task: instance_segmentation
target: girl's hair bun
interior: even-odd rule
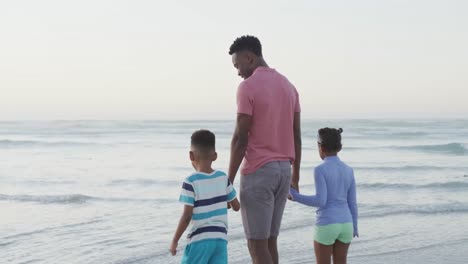
[[[344,129],[340,128],[338,130],[340,134],[344,131],[342,130]]]

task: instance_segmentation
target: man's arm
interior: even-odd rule
[[[186,206],[185,204],[183,213],[179,221],[178,227],[177,228],[170,246],[170,251],[173,256],[176,255],[178,242],[180,238],[190,223],[192,217],[193,211],[193,206],[187,205]]]
[[[293,129],[294,136],[295,154],[295,159],[293,164],[292,175],[292,179],[291,186],[298,191],[299,191],[300,168],[301,159],[302,147],[302,146],[300,118],[300,112],[295,112],[294,114]]]
[[[230,159],[228,177],[229,175],[229,180],[233,183],[241,163],[245,155],[245,152],[247,148],[248,142],[248,134],[252,124],[252,116],[245,114],[238,114],[237,117],[236,127],[231,143],[231,154]]]

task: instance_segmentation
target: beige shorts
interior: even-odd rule
[[[241,213],[245,234],[247,239],[260,240],[278,236],[282,219],[283,213],[289,192],[291,181],[291,163],[288,161],[273,161],[264,165],[253,173],[241,176],[240,189]]]

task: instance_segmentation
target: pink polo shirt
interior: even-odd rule
[[[293,128],[294,112],[300,112],[299,96],[294,86],[289,82],[287,78],[273,69],[265,67],[258,67],[250,77],[246,79],[239,85],[237,95],[237,112],[252,116],[252,125],[249,132],[247,149],[241,170],[241,174],[245,175],[253,172],[265,164],[271,161],[289,161],[293,162],[295,158],[295,150]]]

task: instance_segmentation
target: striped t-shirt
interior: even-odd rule
[[[186,178],[183,184],[179,201],[185,204],[193,207],[192,226],[188,235],[189,243],[207,239],[220,239],[227,240],[227,202],[234,200],[236,196],[236,192],[225,173],[220,171],[215,171],[210,174],[200,172],[196,172]]]

